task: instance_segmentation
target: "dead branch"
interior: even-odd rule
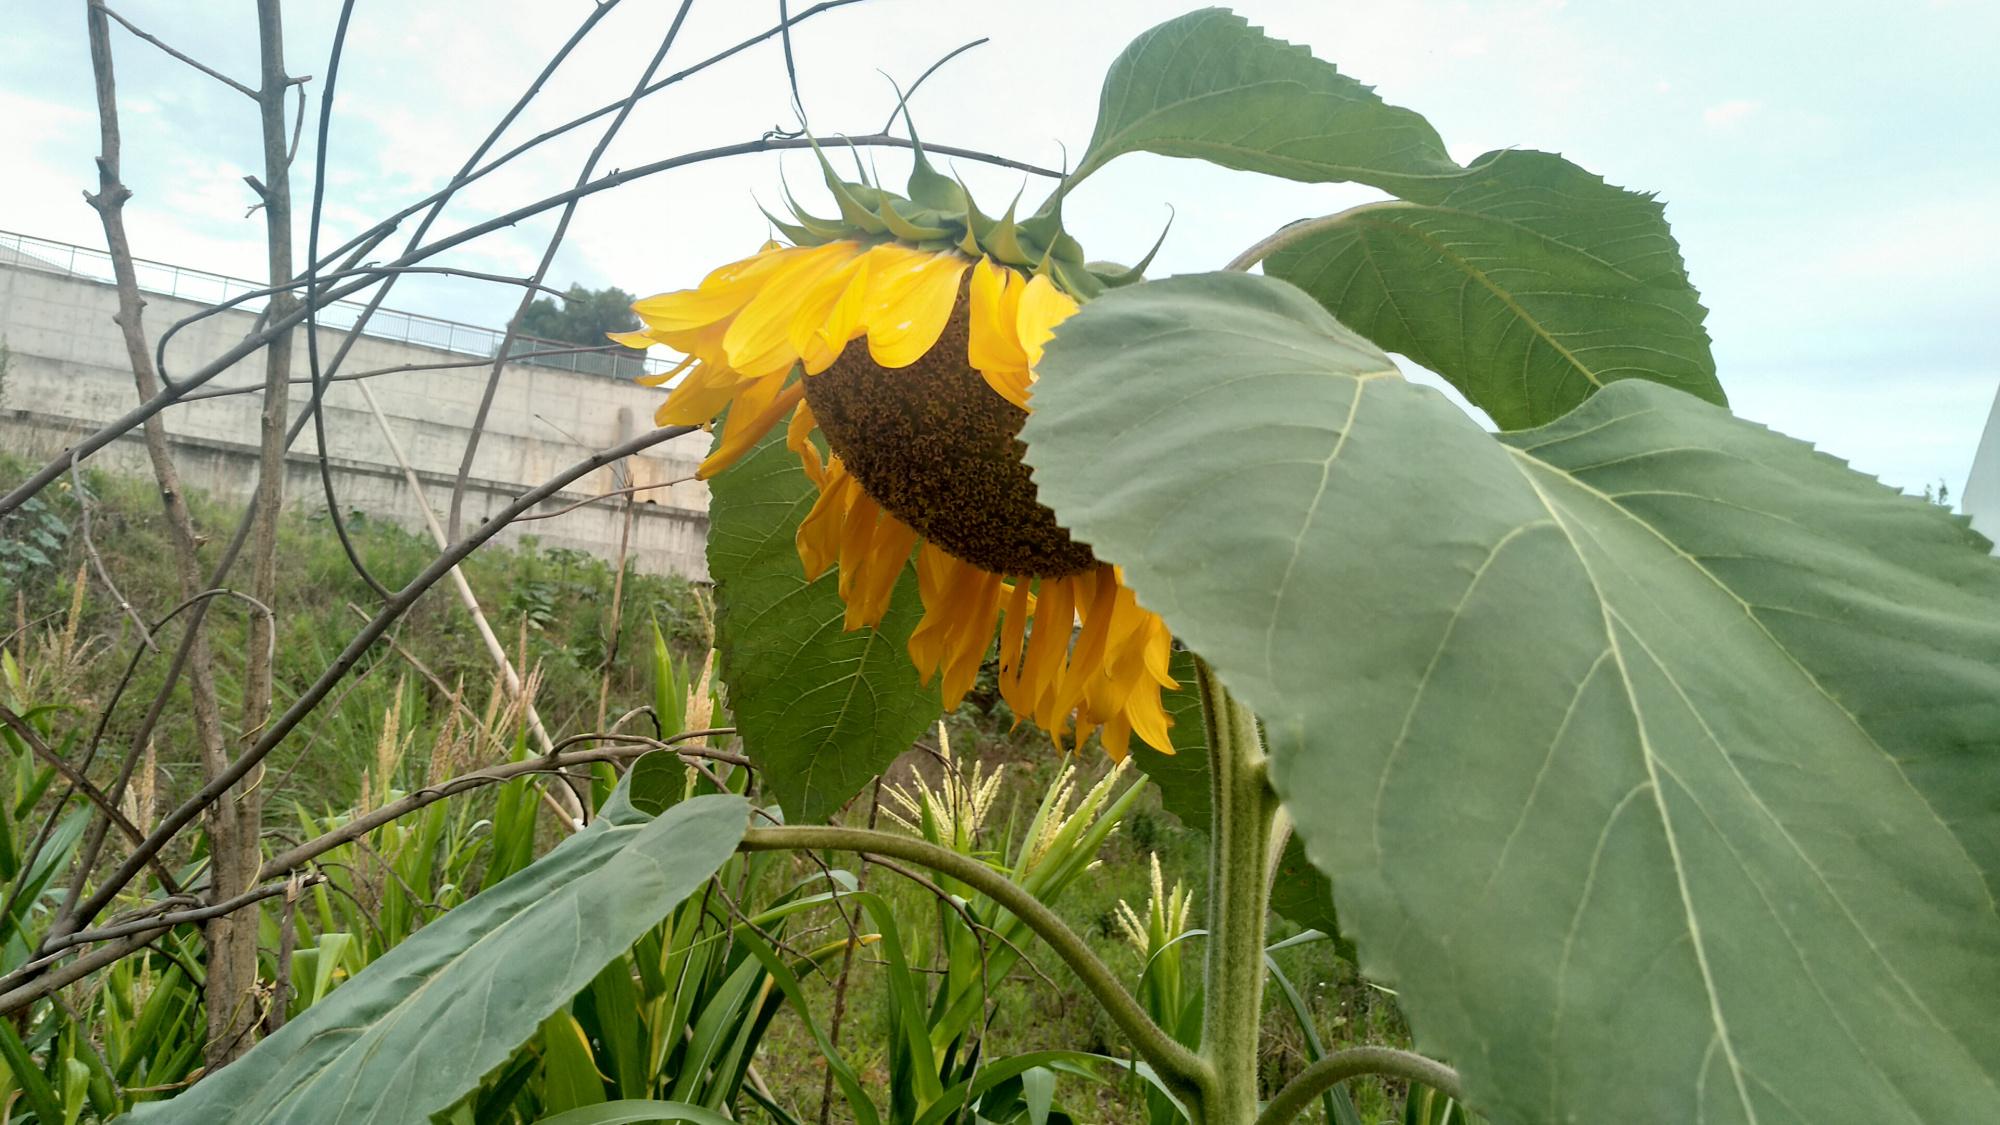
[[[126,18],[98,2],[95,6],[138,38],[154,46],[170,56],[188,65],[232,89],[254,100],[258,98],[258,93],[246,85],[198,61],[139,28]]]

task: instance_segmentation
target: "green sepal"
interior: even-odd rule
[[[767,220],[795,245],[802,246],[820,245],[829,240],[819,236],[805,226],[786,222],[778,218],[759,203],[758,208]]]
[[[1042,259],[1042,255],[1033,251],[1020,238],[1021,231],[1015,217],[1019,199],[1018,194],[1005,213],[994,225],[991,232],[981,237],[981,241],[995,258],[1012,265],[1032,266]]]
[[[852,183],[842,180],[834,170],[822,149],[808,136],[808,141],[821,167],[824,181],[836,199],[843,220],[850,226],[868,234],[881,234],[887,232],[888,227],[872,210],[872,199],[880,193],[869,185]]]
[[[969,256],[976,258],[985,255],[983,245],[996,224],[994,220],[985,215],[974,202],[970,189],[961,180],[953,179],[965,200],[964,236],[958,247]]]
[[[962,214],[970,209],[970,194],[957,181],[938,172],[930,163],[917,135],[910,113],[906,104],[903,110],[912,145],[913,165],[907,184],[907,192],[910,200],[945,215]]]
[[[1101,294],[1105,288],[1104,282],[1087,268],[1082,265],[1052,257],[1045,259],[1043,268],[1036,271],[1049,273],[1061,289],[1079,300],[1089,300]]]
[[[890,233],[903,240],[921,243],[950,238],[951,231],[946,227],[921,223],[905,216],[896,204],[906,202],[884,194],[877,211],[877,215],[887,227]],[[935,216],[935,212],[924,209],[920,213]]]
[[[838,221],[819,218],[804,210],[791,194],[781,175],[781,188],[788,208],[797,220],[800,226],[812,234],[815,241],[811,244],[820,244],[851,236],[849,229]]]
[[[1086,269],[1107,288],[1121,287],[1143,279],[1144,272],[1150,265],[1162,246],[1171,228],[1174,217],[1171,211],[1168,223],[1155,243],[1138,263],[1130,267],[1108,262],[1098,262],[1086,263]]]

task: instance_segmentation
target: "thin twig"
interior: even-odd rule
[[[469,430],[465,447],[453,484],[444,527],[453,539],[460,533],[465,489],[509,351],[533,299],[532,291],[524,293],[507,325]],[[578,188],[588,183],[600,159],[621,130],[654,75],[677,40],[693,0],[682,0],[659,46],[634,87],[584,161],[575,181]],[[538,284],[544,280],[562,244],[581,199],[565,203],[532,278]]]
[[[614,744],[586,750],[561,751],[553,755],[523,759],[482,768],[415,791],[353,819],[334,830],[275,855],[264,863],[260,878],[270,879],[300,868],[323,853],[365,835],[420,808],[453,795],[535,773],[551,772],[589,763],[625,761],[664,747],[692,763],[715,754],[698,748],[680,749],[677,742],[729,733],[733,727],[687,732],[668,740],[620,740]]]
[[[527,514],[514,521],[518,523],[559,517],[604,500],[622,496],[630,496],[639,492],[676,486],[698,479],[694,474],[650,485],[631,486],[610,491],[574,502],[553,512]]]
[[[166,816],[133,855],[112,872],[79,908],[79,917],[91,918],[123,890],[140,868],[204,808],[253,769],[326,697],[383,633],[414,605],[418,598],[472,552],[499,533],[516,516],[528,510],[569,483],[616,460],[693,431],[694,426],[660,428],[584,459],[517,498],[515,502],[445,551],[395,595],[376,614],[324,671],[277,719],[266,725],[258,740],[226,769]]]
[[[98,578],[117,605],[138,627],[141,643],[150,651],[157,652],[158,648],[142,616],[112,580],[92,537],[91,497],[84,484],[76,458],[72,456],[70,466],[73,488],[78,503],[80,536],[86,556]]]
[[[75,791],[81,791],[107,820],[122,831],[136,845],[144,840],[144,834],[117,806],[112,800],[75,767],[46,745],[32,725],[5,704],[0,704],[0,724],[12,729],[36,757],[41,758],[60,773]],[[162,863],[153,865],[154,873],[171,893],[179,893],[179,888],[173,876]]]
[[[403,364],[327,376],[326,383],[357,381],[388,375],[429,371],[487,367],[491,360],[483,357],[459,361]],[[583,345],[515,353],[507,358],[511,362],[539,358],[600,353],[631,350],[615,344],[600,347]],[[181,401],[188,402],[261,392],[266,388],[260,383],[201,388],[184,396]],[[294,377],[288,381],[293,387],[311,384],[311,377]]]
[[[95,7],[100,8],[105,14],[142,40],[154,46],[170,56],[188,65],[234,90],[254,100],[258,97],[257,92],[241,82],[235,80],[175,49],[156,37],[142,30],[117,12],[98,2]]]
[[[934,62],[905,90],[899,89],[899,104],[877,132],[888,134],[893,127],[897,117],[904,114],[910,101],[924,82],[954,58],[970,50],[990,42],[990,37],[981,37],[955,48]]]

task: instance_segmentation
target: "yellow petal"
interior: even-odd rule
[[[924,615],[910,637],[907,647],[913,664],[927,684],[941,663],[950,631],[952,591],[960,579],[964,564],[927,541],[919,548],[917,564],[920,597],[925,609]]]
[[[645,331],[631,331],[606,333],[607,338],[614,342],[633,349],[644,350],[662,341],[657,340],[653,335]]]
[[[647,375],[635,376],[634,382],[643,386],[660,386],[672,380],[675,376],[680,374],[697,362],[696,357],[686,356],[681,362],[670,369],[657,373]]]
[[[801,381],[785,385],[786,376],[780,373],[753,384],[739,395],[732,405],[722,441],[697,469],[697,478],[707,480],[732,464],[756,445],[802,398],[804,389]]]
[[[969,263],[955,253],[933,253],[917,263],[892,267],[874,276],[864,308],[871,358],[880,366],[893,369],[908,366],[928,352],[941,336],[956,301],[960,281]]]
[[[886,612],[904,566],[917,542],[916,532],[885,511],[881,513],[863,573],[854,584],[848,599],[847,613],[848,629],[864,626],[872,627],[878,624]]]
[[[635,302],[632,308],[649,329],[670,333],[711,325],[732,317],[752,300],[760,290],[763,279],[802,252],[799,248],[768,248],[757,255],[719,268],[709,274],[697,288],[655,295]]]
[[[1021,410],[1030,410],[1029,398],[1031,393],[1032,375],[1025,369],[1002,372],[982,369],[981,374],[990,388]]]
[[[817,446],[811,440],[811,433],[816,427],[816,421],[808,403],[801,401],[794,411],[787,429],[787,447],[800,458],[805,473],[816,485],[824,487],[828,470],[823,462]]]
[[[991,644],[1000,608],[1001,576],[975,568],[970,568],[976,576],[976,580],[961,587],[958,609],[958,630],[951,650],[946,657],[941,693],[946,709],[956,708],[977,680],[979,668]]]
[[[1055,286],[1047,275],[1037,275],[1027,285],[1020,298],[1017,320],[1018,337],[1031,369],[1039,363],[1046,343],[1053,337],[1055,327],[1077,311],[1077,303]]]
[[[819,498],[798,529],[795,540],[807,580],[815,580],[837,561],[848,507],[859,490],[837,457],[828,465],[827,478],[820,486]]]
[[[1017,326],[1019,302],[1025,285],[1019,274],[982,257],[974,266],[968,297],[970,302],[968,359],[971,367],[984,373],[999,373],[1026,372],[1029,366],[1027,355],[1020,345]]]
[[[1006,600],[999,649],[999,686],[1003,696],[1018,714],[1026,714],[1030,708],[1016,705],[1016,699],[1022,697],[1020,678],[1023,642],[1028,618],[1031,612],[1031,596],[1028,579],[1017,579],[1005,593]]]
[[[788,332],[802,305],[815,296],[822,280],[856,254],[853,243],[837,242],[796,252],[758,281],[758,291],[731,323],[723,341],[731,365],[751,376],[763,376],[789,369],[798,358],[798,351],[792,346]]]
[[[669,394],[656,413],[656,423],[662,426],[703,424],[711,420],[730,404],[739,391],[741,381],[735,372],[725,366],[702,364],[693,369],[681,383]]]
[[[800,357],[807,375],[817,374],[831,366],[851,340],[862,334],[862,312],[870,282],[872,255],[864,255],[848,262],[821,281],[811,299],[801,305],[788,330],[789,341]]]

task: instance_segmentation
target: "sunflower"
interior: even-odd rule
[[[798,244],[769,243],[755,255],[714,270],[697,288],[648,297],[633,305],[645,328],[613,338],[635,347],[662,343],[688,357],[678,368],[647,380],[657,385],[684,375],[656,413],[659,425],[706,425],[727,410],[722,439],[698,471],[704,479],[726,470],[781,423],[819,497],[797,532],[798,552],[809,580],[837,566],[847,630],[874,627],[886,612],[897,579],[913,554],[924,613],[908,644],[909,656],[926,682],[939,678],[946,708],[959,704],[998,635],[999,692],[1019,716],[1030,717],[1062,747],[1077,748],[1094,731],[1113,758],[1124,759],[1132,735],[1171,754],[1162,689],[1177,686],[1168,673],[1171,637],[1162,619],[1139,606],[1118,570],[1072,539],[1036,497],[1017,435],[1031,407],[1036,365],[1057,324],[1077,310],[1077,297],[1136,272],[1083,265],[1079,251],[1054,223],[985,219],[960,186],[930,171],[919,153],[910,199],[828,175],[846,221],[814,220],[793,206],[799,224],[778,223]]]

